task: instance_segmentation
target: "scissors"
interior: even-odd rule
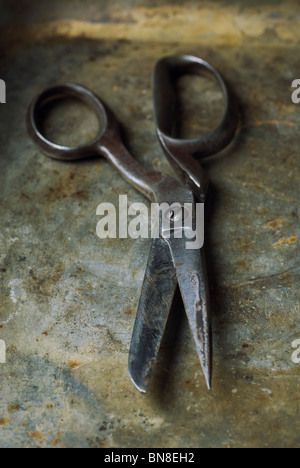
[[[97,96],[89,90],[79,85],[69,83],[47,88],[32,101],[27,114],[27,125],[30,136],[42,152],[54,159],[65,161],[74,161],[98,155],[105,157],[124,178],[152,202],[159,204],[166,203],[170,206],[175,202],[180,205],[183,213],[185,204],[189,203],[194,207],[197,202],[205,203],[208,186],[208,181],[199,160],[218,153],[228,145],[234,137],[238,121],[238,116],[235,101],[227,84],[218,71],[207,62],[197,57],[186,55],[175,55],[160,59],[156,64],[153,75],[154,118],[158,139],[167,158],[178,174],[179,180],[162,173],[146,169],[129,153],[123,144],[117,119],[108,106]],[[162,339],[177,286],[179,286],[192,335],[208,389],[211,389],[212,358],[211,307],[209,297],[209,289],[204,250],[189,250],[185,248],[185,236],[176,236],[174,213],[171,209],[167,215],[170,219],[170,228],[167,234],[163,229],[157,238],[153,239],[147,265],[130,346],[128,367],[131,380],[139,391],[146,392],[159,351]],[[172,133],[176,119],[176,105],[177,101],[176,84],[180,76],[189,74],[196,75],[208,74],[216,80],[223,93],[225,101],[225,111],[220,123],[214,131],[195,139],[181,139]],[[94,111],[99,121],[100,129],[95,139],[88,144],[76,147],[61,146],[49,141],[43,134],[41,123],[41,112],[46,103],[70,97],[83,101]]]

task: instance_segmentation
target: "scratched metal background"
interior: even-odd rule
[[[292,362],[292,341],[300,339],[299,252],[299,127],[300,107],[291,103],[291,82],[299,76],[300,11],[297,1],[135,1],[115,2],[92,0],[54,1],[2,0],[0,8],[1,41],[0,56],[0,78],[7,81],[7,105],[0,105],[0,338],[7,344],[7,363],[0,365],[0,447],[300,447],[300,366]],[[151,72],[158,57],[174,53],[194,53],[212,62],[229,80],[241,102],[241,126],[236,140],[225,153],[206,165],[213,187],[214,199],[207,225],[206,241],[214,309],[214,372],[212,392],[206,390],[180,301],[176,301],[149,393],[141,396],[133,387],[127,373],[128,350],[149,247],[149,241],[99,240],[96,236],[96,206],[102,202],[117,202],[119,194],[127,194],[129,203],[145,200],[102,159],[73,164],[53,162],[39,153],[26,134],[25,115],[29,101],[44,86],[64,81],[79,82],[93,89],[109,103],[121,120],[127,145],[139,160],[157,169],[171,173],[156,139],[152,117]],[[95,121],[88,111],[68,102],[50,113],[44,127],[61,142],[75,142],[76,138],[89,139],[95,131]],[[203,80],[203,92],[196,98],[199,111],[196,119],[188,113],[186,131],[212,125],[221,109],[220,92]]]

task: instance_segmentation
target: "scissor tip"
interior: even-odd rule
[[[207,389],[208,390],[210,391],[211,389],[211,375],[205,375],[205,378]]]
[[[207,369],[208,370],[204,371],[204,375],[207,387],[207,388],[210,392],[212,386],[211,384],[212,374],[211,376],[211,371]]]
[[[133,373],[131,368],[129,366],[129,374],[132,382],[136,388],[140,393],[145,394],[147,391],[147,386],[143,380],[143,379],[140,378],[140,376]]]
[[[146,386],[140,385],[132,379],[131,379],[134,385],[139,392],[143,394],[146,394],[147,391]]]

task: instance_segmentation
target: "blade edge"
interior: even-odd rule
[[[177,285],[177,279],[169,247],[164,239],[159,238],[153,240],[149,256],[136,317],[130,346],[128,367],[130,376],[133,383],[140,392],[145,393],[156,361]]]
[[[177,279],[188,319],[190,329],[195,343],[196,349],[208,389],[211,389],[212,369],[212,348],[211,307],[209,297],[209,290],[204,249],[189,251],[185,250],[181,240],[171,238],[168,242],[176,271]]]

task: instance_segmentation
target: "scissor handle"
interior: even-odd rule
[[[177,55],[163,58],[157,62],[153,76],[153,92],[155,121],[159,140],[169,160],[182,178],[189,183],[194,191],[204,195],[207,188],[207,181],[200,165],[196,163],[195,159],[202,159],[220,152],[231,142],[236,132],[238,121],[238,114],[236,102],[226,82],[215,68],[207,62],[197,57],[186,55]],[[221,89],[225,99],[225,109],[223,117],[219,125],[211,132],[194,139],[181,139],[174,137],[172,133],[176,108],[176,83],[179,77],[189,74],[202,76],[204,72],[214,77]]]
[[[65,161],[72,161],[79,160],[100,154],[108,159],[124,178],[148,198],[152,201],[155,201],[155,185],[164,180],[166,176],[158,172],[150,171],[143,167],[126,149],[121,138],[119,124],[113,113],[102,100],[85,87],[75,84],[68,83],[52,87],[46,89],[36,97],[30,105],[27,116],[27,125],[30,136],[36,144],[45,154],[54,159]],[[41,125],[41,113],[45,105],[50,102],[60,100],[69,97],[75,98],[83,102],[94,111],[98,119],[100,128],[98,135],[90,143],[75,147],[60,146],[50,141],[43,135]]]

